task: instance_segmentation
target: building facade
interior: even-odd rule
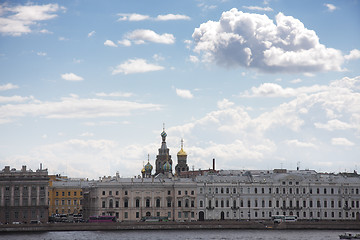
[[[88,182],[84,179],[69,179],[65,177],[58,175],[51,175],[49,183],[49,202],[48,200],[49,206],[49,216],[57,214],[82,214],[83,188],[87,186]]]
[[[22,166],[22,170],[11,169],[7,165],[0,173],[0,223],[29,223],[32,221],[48,222],[48,183],[49,179],[47,169],[42,169],[40,164],[40,168],[34,172],[26,169],[26,166]]]

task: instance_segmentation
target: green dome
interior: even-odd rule
[[[168,172],[172,170],[172,166],[167,160],[166,162],[163,166],[163,170],[166,172]]]

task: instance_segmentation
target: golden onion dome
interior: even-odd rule
[[[183,149],[182,147],[181,150],[176,154],[179,156],[187,156],[187,154]]]
[[[141,172],[144,173],[145,172],[145,168],[142,168]]]

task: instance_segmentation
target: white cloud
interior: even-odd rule
[[[344,56],[344,57],[346,60],[350,60],[359,59],[360,57],[360,50],[356,49],[352,49],[354,50],[351,50],[349,54]]]
[[[175,37],[171,34],[165,33],[160,35],[155,32],[151,30],[145,29],[138,29],[126,34],[125,39],[131,40],[135,41],[136,44],[142,44],[148,41],[149,42],[159,43],[164,44],[173,44],[175,41]]]
[[[133,93],[128,93],[118,92],[106,93],[102,92],[100,93],[96,93],[96,96],[101,97],[129,97],[133,96]]]
[[[275,23],[265,15],[254,14],[250,13],[244,13],[234,8],[229,11],[223,12],[219,21],[209,21],[200,25],[201,26],[195,29],[192,36],[195,44],[194,51],[202,55],[202,60],[206,62],[213,62],[221,66],[230,67],[245,67],[258,69],[265,72],[305,72],[330,71],[341,71],[344,58],[340,50],[325,47],[324,45],[319,43],[319,38],[313,30],[307,29],[301,21],[291,16],[286,16],[281,13],[277,14],[275,18]]]
[[[343,122],[337,119],[331,119],[333,120],[329,120],[326,124],[318,123],[319,122],[314,123],[314,126],[317,128],[325,129],[329,131],[340,130],[345,130],[354,128],[356,127],[351,124]]]
[[[251,92],[247,91],[246,91],[239,96],[244,97],[295,97],[301,95],[299,94],[313,93],[318,92],[324,90],[328,88],[327,86],[314,85],[309,87],[289,88],[284,88],[280,85],[275,83],[264,83],[257,87],[253,87],[251,88]]]
[[[179,97],[187,99],[192,99],[193,97],[193,95],[190,90],[182,89],[176,89],[176,93]]]
[[[158,15],[158,16],[154,18],[147,15],[145,15],[134,13],[130,14],[126,13],[120,13],[117,15],[121,17],[117,20],[120,21],[141,21],[148,20],[163,21],[182,20],[188,20],[192,19],[188,16],[179,14],[172,14]]]
[[[82,81],[83,79],[83,78],[73,73],[66,73],[61,75],[62,79],[69,81]]]
[[[15,89],[19,88],[18,86],[11,83],[6,83],[8,84],[0,85],[0,91],[5,91],[13,89]]]
[[[253,6],[243,6],[243,8],[250,10],[265,11],[273,11],[273,9],[269,7],[265,7]]]
[[[219,109],[224,109],[229,108],[235,105],[234,104],[234,103],[230,101],[227,99],[223,99],[222,101],[218,101],[217,106]]]
[[[292,146],[304,148],[317,148],[315,144],[307,142],[302,142],[296,139],[291,139],[293,140],[287,140],[286,143],[287,145]]]
[[[5,35],[17,36],[21,36],[23,34],[27,34],[32,32],[31,26],[39,26],[41,21],[49,20],[58,16],[55,13],[61,10],[65,10],[65,8],[60,6],[57,4],[35,5],[20,5],[8,7],[7,3],[3,3],[0,7],[1,8],[0,17],[0,32]],[[44,33],[50,33],[45,28],[38,32]]]
[[[7,97],[5,96],[0,96],[0,103],[17,102],[24,102],[30,100],[34,99],[33,98],[32,96],[30,97],[14,96]]]
[[[195,63],[199,62],[199,60],[197,56],[191,55],[189,57],[189,61]]]
[[[104,43],[105,46],[113,47],[117,47],[117,46],[114,42],[110,40],[106,40]]]
[[[120,21],[141,21],[150,19],[151,18],[147,15],[143,15],[134,13],[130,14],[120,13],[116,15],[120,16],[121,17],[117,20]]]
[[[82,137],[92,137],[95,135],[93,133],[89,132],[85,132],[80,135]]]
[[[88,33],[88,38],[89,38],[95,35],[96,31],[92,31]]]
[[[158,15],[156,18],[156,20],[161,21],[178,20],[190,20],[191,18],[189,16],[177,14],[168,14],[164,15]]]
[[[326,9],[330,12],[332,12],[338,8],[336,6],[332,4],[327,3],[323,5],[328,8]]]
[[[127,46],[127,47],[132,45],[131,41],[127,39],[123,39],[125,40],[120,40],[119,39],[118,44],[125,46]]]
[[[331,141],[332,145],[343,146],[354,146],[355,144],[347,139],[345,138],[332,138]]]
[[[303,81],[299,78],[289,81],[294,84],[299,83],[301,83]]]
[[[136,112],[153,111],[157,111],[161,109],[161,106],[156,104],[146,103],[146,104],[128,101],[122,101],[99,99],[83,99],[73,95],[72,97],[62,98],[61,101],[53,102],[42,102],[42,101],[33,99],[29,103],[15,104],[9,104],[0,106],[0,119],[8,120],[13,118],[26,117],[26,116],[41,117],[52,119],[72,119],[87,118],[110,117],[128,116]]]
[[[149,63],[144,59],[130,59],[125,62],[117,66],[116,67],[112,72],[113,75],[117,74],[122,73],[126,75],[127,74],[142,73],[154,71],[159,71],[164,69],[164,67],[159,65]]]

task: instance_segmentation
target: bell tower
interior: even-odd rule
[[[162,143],[160,148],[158,150],[159,153],[158,154],[156,157],[155,166],[156,168],[155,175],[157,175],[160,173],[165,173],[164,168],[164,166],[167,162],[166,168],[167,172],[171,172],[172,170],[172,164],[171,155],[169,155],[169,150],[167,147],[166,143],[166,139],[167,135],[165,131],[165,124],[163,124],[163,130],[161,134],[162,139]]]
[[[184,142],[182,138],[181,141],[181,149],[177,154],[178,163],[175,168],[175,171],[179,177],[180,175],[181,172],[189,171],[189,168],[187,164],[187,154],[183,149],[183,144]]]

